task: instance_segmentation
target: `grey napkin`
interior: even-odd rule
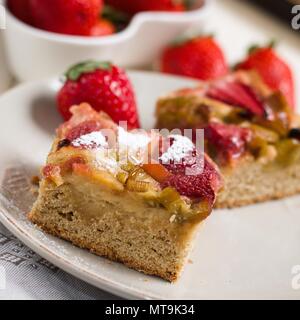
[[[68,274],[50,263],[34,252],[23,244],[7,230],[4,226],[0,224],[0,299],[31,299],[38,299],[42,300],[51,299],[57,300],[61,299],[66,300],[103,300],[118,299],[117,297],[102,291]]]

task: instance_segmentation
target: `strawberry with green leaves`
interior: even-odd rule
[[[252,47],[249,51],[249,55],[242,62],[237,65],[236,69],[249,70],[253,69],[258,72],[268,86],[272,89],[281,91],[286,98],[290,106],[294,108],[295,107],[294,84],[293,76],[292,72],[290,68],[287,64],[276,52],[273,47],[273,44],[269,45],[270,46],[259,48],[261,47]]]
[[[65,120],[71,118],[70,107],[84,102],[88,103],[96,110],[105,112],[116,122],[127,121],[128,129],[139,128],[139,122],[135,97],[132,85],[124,70],[108,62],[86,61],[70,68],[66,73],[66,82],[59,92],[57,97],[58,107],[59,111]]]
[[[228,66],[222,50],[216,42],[211,36],[201,36],[190,39],[186,39],[182,41],[179,41],[168,47],[163,52],[161,60],[161,71],[163,72],[197,78],[203,80],[211,80],[226,75],[228,72]]]

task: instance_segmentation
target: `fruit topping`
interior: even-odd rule
[[[256,124],[245,123],[243,127],[251,129],[251,130],[253,133],[253,138],[258,138],[269,143],[274,143],[278,141],[280,137],[279,138],[279,134],[272,130],[261,126]]]
[[[106,113],[102,112],[98,112],[93,109],[89,104],[85,103],[81,103],[80,105],[75,105],[70,108],[70,112],[72,116],[69,120],[63,123],[57,130],[57,134],[59,138],[63,139],[70,135],[71,140],[78,138],[82,134],[84,134],[99,130],[98,128],[110,129],[116,132],[117,126]],[[86,126],[86,131],[82,128]],[[83,125],[81,124],[86,123]]]
[[[278,155],[277,159],[279,164],[286,166],[295,163],[299,163],[300,159],[300,145],[298,141],[294,139],[281,139],[276,145],[276,150],[277,148]]]
[[[72,142],[77,139],[85,135],[87,135],[93,132],[98,131],[102,128],[101,124],[98,121],[92,120],[88,121],[86,121],[81,123],[73,128],[69,131],[66,137],[66,139]]]
[[[125,185],[127,181],[129,176],[127,172],[121,171],[117,173],[116,177],[120,183],[121,182],[124,186]]]
[[[86,160],[81,156],[74,156],[72,157],[60,165],[61,170],[63,173],[68,172],[68,173],[73,171],[74,167],[79,164],[86,164]]]
[[[207,92],[207,96],[233,106],[237,107],[241,107],[247,110],[250,114],[260,116],[265,116],[266,111],[263,103],[258,96],[251,87],[241,82],[224,79],[212,83],[210,87]]]
[[[258,117],[253,120],[263,126],[272,130],[276,131],[280,136],[285,137],[287,136],[291,128],[292,122],[292,112],[286,101],[285,97],[279,92],[275,92],[268,96],[265,100],[265,105],[267,109],[268,107],[269,113],[269,117],[265,118]]]
[[[251,140],[253,135],[251,130],[247,128],[243,128],[239,126],[226,124],[216,123],[210,123],[205,129],[205,138],[209,141],[210,145],[214,147],[221,162],[231,162],[244,154],[246,150],[247,145]]]
[[[179,194],[190,198],[196,201],[208,200],[211,205],[215,202],[215,195],[221,185],[221,178],[214,164],[203,154],[195,150],[191,152],[179,163],[172,162],[168,164],[164,164],[165,168],[170,172],[170,176],[165,179],[161,184],[163,188],[172,187],[177,190]]]
[[[142,167],[144,171],[148,174],[155,180],[161,183],[165,181],[171,175],[169,171],[161,164],[157,163],[158,164],[143,164]]]
[[[179,214],[183,217],[190,213],[190,206],[181,196],[178,191],[177,191],[172,187],[168,187],[164,189],[163,189],[159,196],[159,203],[165,207],[166,209],[175,214]]]
[[[139,192],[146,192],[148,191],[150,187],[150,183],[149,182],[141,181],[136,181],[132,179],[128,179],[127,183],[126,184],[126,189],[130,191]]]
[[[63,180],[61,176],[61,169],[59,165],[49,164],[42,169],[43,176],[47,179],[48,179],[52,180],[57,186],[59,186],[63,184]]]

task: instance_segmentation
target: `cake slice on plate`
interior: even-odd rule
[[[97,113],[87,103],[71,108],[73,117],[59,128],[46,164],[42,170],[43,175],[37,200],[28,218],[47,232],[67,240],[80,247],[88,249],[97,254],[122,263],[134,269],[172,281],[177,279],[184,264],[193,237],[198,226],[211,212],[217,192],[221,186],[221,177],[214,163],[205,155],[195,150],[194,144],[187,138],[180,135],[174,135],[164,138],[157,133],[129,132],[118,126],[104,113]],[[153,157],[157,152],[158,158]],[[189,175],[185,174],[189,168]]]
[[[158,101],[156,114],[157,118],[157,127],[170,129],[203,128],[205,133],[206,151],[219,166],[224,177],[224,187],[218,195],[216,203],[216,207],[233,207],[251,204],[258,202],[286,197],[300,192],[300,123],[299,118],[288,104],[284,96],[279,92],[273,91],[265,85],[255,72],[238,71],[223,78],[211,82],[201,83],[198,87],[176,91],[162,98]]]

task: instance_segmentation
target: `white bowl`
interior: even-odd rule
[[[206,0],[204,5],[200,8],[188,12],[178,13],[143,12],[135,15],[127,28],[123,31],[115,35],[104,37],[91,37],[71,36],[52,33],[37,29],[23,23],[17,19],[7,10],[7,27],[4,33],[6,47],[9,65],[12,72],[19,81],[24,81],[33,80],[50,76],[56,76],[64,71],[72,64],[88,59],[109,60],[123,67],[140,68],[149,65],[157,58],[163,47],[180,34],[192,28],[200,29],[203,25],[211,0]]]

